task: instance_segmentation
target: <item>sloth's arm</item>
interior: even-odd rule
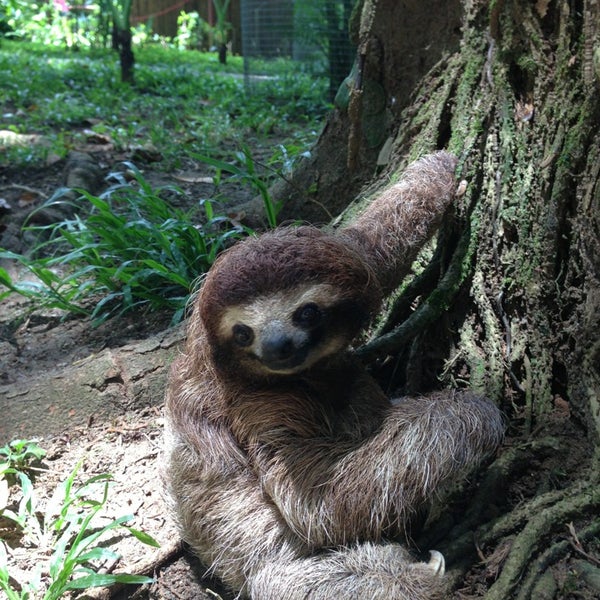
[[[303,439],[282,430],[270,433],[264,443],[257,446],[256,460],[262,485],[294,532],[315,547],[346,544],[358,539],[377,539],[387,534],[400,533],[412,511],[428,499],[439,486],[449,479],[465,473],[499,445],[503,434],[502,418],[497,408],[486,400],[470,395],[435,395],[429,397],[404,400],[392,408],[378,431],[361,442],[326,438]]]
[[[422,158],[410,165],[399,182],[383,191],[366,209],[364,213],[347,226],[339,231],[339,235],[347,239],[352,246],[357,246],[368,259],[385,292],[391,292],[406,274],[419,250],[440,224],[445,211],[454,197],[456,188],[455,171],[457,160],[452,154],[441,151]]]

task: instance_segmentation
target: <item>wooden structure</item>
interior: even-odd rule
[[[197,11],[200,17],[213,26],[216,21],[215,12],[212,0],[133,0],[131,17],[132,25],[140,23],[146,23],[150,25],[153,32],[163,36],[174,37],[177,33],[177,18],[181,11],[190,12]],[[242,45],[241,38],[240,9],[241,0],[231,0],[228,10],[228,22],[232,24],[231,40],[233,53],[240,54]]]

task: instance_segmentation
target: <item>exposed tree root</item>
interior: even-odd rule
[[[436,522],[419,537],[417,545],[421,548],[438,548],[444,555],[448,564],[452,567],[448,574],[450,581],[456,584],[463,579],[465,573],[472,566],[477,544],[484,545],[492,545],[505,536],[510,535],[527,521],[532,513],[547,508],[562,497],[563,491],[553,491],[513,510],[509,513],[489,524],[490,514],[501,509],[498,505],[498,499],[502,499],[510,481],[519,476],[526,465],[530,463],[532,455],[543,456],[557,451],[558,441],[553,436],[506,448],[487,468],[463,516],[458,523],[450,528],[444,528],[444,524]],[[440,542],[440,538],[447,541]]]
[[[554,503],[540,510],[538,506],[540,500],[552,496],[556,496],[556,492],[537,497],[523,508],[529,510],[529,520],[520,532],[513,538],[511,547],[499,577],[485,596],[486,600],[502,600],[513,597],[517,584],[521,583],[523,577],[528,581],[527,567],[538,551],[543,541],[553,531],[557,529],[564,529],[566,523],[588,512],[596,513],[600,507],[600,486],[595,482],[587,485],[583,484],[574,489],[565,490],[560,494],[562,498]],[[540,558],[533,567],[534,575],[532,582],[536,580],[535,575],[539,570]],[[519,510],[513,512],[528,512]],[[510,519],[514,516],[511,512]],[[529,596],[518,596],[525,598]]]
[[[471,241],[470,231],[466,229],[459,241],[448,269],[437,287],[419,307],[400,325],[388,333],[380,336],[355,351],[361,359],[367,362],[375,357],[387,354],[392,355],[397,354],[421,332],[443,314],[455,297],[466,274],[464,265]]]
[[[389,310],[384,323],[380,327],[376,334],[377,336],[385,334],[391,331],[396,327],[398,323],[402,322],[411,311],[411,306],[418,297],[430,292],[434,287],[439,276],[441,267],[439,257],[434,256],[422,273],[412,279],[406,286],[401,295],[396,298]]]
[[[458,559],[465,555],[466,545],[473,549],[474,532],[486,521],[486,512],[489,516],[490,506],[497,506],[499,498],[503,498],[503,491],[507,489],[509,481],[518,476],[531,458],[531,454],[546,454],[557,450],[558,442],[554,437],[548,437],[535,440],[524,445],[513,446],[504,450],[493,463],[489,465],[463,517],[447,536],[451,540],[448,548],[443,549],[448,559],[454,558]],[[528,505],[524,505],[524,514],[518,515],[519,510],[509,513],[516,516],[517,522],[508,519],[503,528],[502,532],[511,532],[528,518]],[[552,496],[547,502],[553,502]],[[560,491],[551,494],[559,495]]]
[[[408,317],[413,311],[413,306],[418,298],[428,296],[435,288],[444,272],[445,265],[452,257],[452,253],[456,245],[456,227],[446,224],[440,229],[432,257],[422,271],[404,285],[400,294],[392,301],[390,306],[385,313],[385,320],[378,325],[373,337],[378,337],[388,333],[394,329]]]
[[[528,600],[531,598],[541,598],[543,591],[552,585],[552,582],[546,581],[544,575],[549,567],[553,564],[559,561],[573,544],[572,538],[563,540],[554,544],[539,556],[529,567],[526,574],[522,578],[516,600]],[[600,521],[596,521],[586,528],[577,533],[577,538],[580,542],[584,542],[596,536],[600,530]]]

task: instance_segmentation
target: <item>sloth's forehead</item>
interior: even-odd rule
[[[227,307],[222,315],[219,329],[223,333],[230,332],[233,325],[241,323],[256,328],[264,323],[275,320],[279,320],[283,322],[291,320],[293,312],[299,307],[308,303],[315,303],[323,308],[333,305],[340,299],[335,287],[329,284],[304,284],[293,288],[279,291],[266,295],[259,295],[245,302]]]

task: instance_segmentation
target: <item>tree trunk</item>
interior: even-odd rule
[[[123,83],[134,84],[134,70],[135,60],[132,48],[132,36],[129,28],[120,28],[115,24],[113,27],[113,48],[119,51],[121,74],[121,80]]]
[[[418,260],[414,276],[404,285],[372,339],[359,351],[389,391],[419,393],[441,386],[475,388],[497,401],[507,415],[507,444],[481,477],[477,491],[469,500],[449,494],[440,518],[433,516],[417,542],[422,549],[437,548],[445,554],[461,598],[485,595],[488,600],[567,597],[571,588],[582,598],[600,597],[598,550],[600,495],[600,92],[600,1],[560,1],[475,0],[431,1],[364,0],[359,34],[359,69],[347,99],[332,115],[310,159],[299,170],[291,185],[281,184],[276,194],[289,202],[283,214],[321,222],[337,214],[365,184],[370,185],[342,219],[367,204],[372,191],[385,185],[415,157],[444,147],[458,155],[461,196],[436,241]],[[374,135],[374,100],[367,93],[370,82],[382,90],[387,118],[385,136]],[[461,519],[449,523],[452,507],[460,508]]]
[[[356,196],[377,167],[384,141],[396,136],[401,125],[402,111],[410,102],[411,95],[417,84],[442,57],[458,49],[460,41],[459,35],[461,23],[460,0],[441,0],[397,2],[386,0],[379,1],[363,0],[363,11],[356,10],[350,24],[352,42],[359,47],[357,61],[361,74],[354,73],[343,83],[336,98],[336,105],[310,158],[304,160],[296,170],[292,182],[279,182],[272,193],[284,203],[280,216],[282,221],[300,217],[317,224],[326,223],[346,207],[350,199]],[[364,95],[363,109],[358,115],[349,100],[357,81]],[[351,152],[348,148],[353,124],[360,132],[361,144]]]
[[[218,57],[219,63],[225,65],[227,62],[227,44],[223,43],[219,45],[218,50]]]

